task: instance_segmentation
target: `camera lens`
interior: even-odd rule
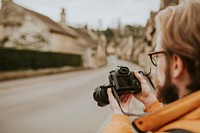
[[[108,105],[109,104],[107,92],[107,89],[103,88],[97,87],[94,92],[93,95],[94,100],[97,101],[98,105],[98,106],[102,107]]]

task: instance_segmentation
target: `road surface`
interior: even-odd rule
[[[98,107],[93,99],[92,95],[95,87],[108,82],[108,75],[109,71],[115,69],[119,65],[123,65],[127,66],[133,70],[139,70],[138,66],[132,65],[132,64],[121,60],[117,60],[113,55],[108,58],[108,65],[99,69],[88,70],[73,72],[51,75],[42,76],[30,78],[22,79],[0,82],[0,133],[97,133],[101,132],[106,123],[110,120],[111,115],[111,111],[109,106],[103,107]]]

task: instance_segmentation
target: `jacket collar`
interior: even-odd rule
[[[199,107],[200,107],[200,91],[199,91],[192,93],[189,95],[174,102],[166,106],[162,109],[156,111],[146,115],[142,117],[137,119],[132,123],[134,127],[140,131],[141,132],[154,131],[158,129],[166,124],[171,122],[177,119],[182,117],[191,112]]]

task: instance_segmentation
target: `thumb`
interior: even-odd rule
[[[109,100],[110,102],[113,98],[114,100],[114,96],[113,96],[111,88],[108,88],[107,92]]]
[[[112,93],[112,89],[110,87],[107,91],[109,102],[113,112],[113,114],[122,114],[121,110],[118,104],[116,99],[115,98]]]

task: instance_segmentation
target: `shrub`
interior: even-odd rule
[[[51,52],[42,52],[27,50],[23,50],[9,49],[1,48],[0,51],[0,71],[9,71],[18,70],[33,69],[46,68],[50,68],[66,66],[81,66],[82,64],[82,62],[81,55],[75,54],[67,54]]]

